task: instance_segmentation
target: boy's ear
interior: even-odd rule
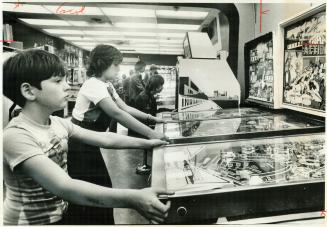
[[[30,101],[34,101],[36,99],[35,92],[35,88],[28,83],[22,83],[20,88],[21,92],[21,93],[26,99],[26,100]]]

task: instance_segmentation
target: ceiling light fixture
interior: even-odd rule
[[[155,18],[155,11],[151,9],[146,9],[128,8],[116,8],[112,7],[112,8],[107,7],[103,7],[101,8],[104,13],[105,14],[109,16],[129,17],[140,17]]]
[[[64,34],[71,35],[73,34],[84,35],[83,31],[81,30],[71,30],[55,29],[41,29],[44,30],[46,32],[53,34]]]
[[[184,19],[197,19],[202,20],[200,19],[205,19],[208,14],[208,12],[194,11],[186,11],[176,10],[178,11],[172,10],[156,10],[156,13],[157,17],[167,18]]]
[[[71,26],[66,21],[62,20],[58,20],[44,19],[33,19],[20,18],[18,19],[24,21],[24,22],[32,25],[43,26]]]
[[[69,3],[65,4],[53,5],[48,5],[44,4],[43,7],[48,10],[54,14],[57,14],[57,11],[60,6],[65,8],[68,11],[71,9],[73,9],[77,10],[85,5],[82,2],[78,5],[69,5]],[[95,15],[102,16],[103,14],[99,8],[97,7],[91,7],[87,6],[83,11],[83,15]],[[70,13],[66,13],[68,14]]]
[[[112,27],[111,24],[105,22],[103,23],[92,22],[84,21],[67,21],[68,23],[73,25],[74,26],[78,26],[91,27],[89,26],[96,27],[108,27],[108,28]]]

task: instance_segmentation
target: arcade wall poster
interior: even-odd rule
[[[246,84],[246,96],[248,101],[263,103],[268,106],[273,105],[274,101],[274,80],[273,57],[273,34],[274,33],[270,32],[251,41],[245,44],[244,52],[245,56],[245,62]]]
[[[311,13],[306,17],[284,27],[284,57],[283,80],[283,104],[292,106],[317,112],[324,113],[326,108],[325,91],[326,67],[326,54],[325,50],[326,40],[326,11],[325,6],[323,8],[313,14]]]

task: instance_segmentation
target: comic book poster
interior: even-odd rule
[[[326,38],[326,12],[324,11],[311,16],[285,28],[284,66],[284,73],[283,102],[289,104],[300,107],[321,111],[325,111],[325,88],[326,66],[325,52]]]
[[[273,85],[274,81],[273,70],[273,47],[272,34],[269,35],[269,40],[266,38],[263,40],[259,38],[250,42],[249,45],[249,51],[246,51],[248,55],[249,59],[248,70],[248,77],[249,75],[248,83],[249,89],[248,87],[249,94],[248,98],[252,99],[272,103],[273,103],[273,89],[274,91]]]

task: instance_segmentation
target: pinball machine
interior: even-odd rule
[[[175,194],[161,200],[169,199],[172,203],[166,223],[212,223],[219,217],[233,218],[252,215],[261,216],[309,211],[317,211],[324,210],[324,190],[325,162],[324,149],[325,139],[323,133],[317,133],[268,138],[231,140],[185,144],[171,145],[154,150],[152,186],[159,186],[175,192]]]
[[[153,153],[151,186],[176,192],[174,195],[160,198],[173,202],[166,222],[170,224],[190,224],[215,223],[216,218],[223,217],[235,220],[251,217],[262,217],[324,210],[325,192],[325,98],[325,87],[319,81],[325,81],[325,56],[304,56],[302,68],[294,72],[288,68],[290,52],[306,53],[308,42],[302,37],[303,46],[290,50],[296,37],[296,26],[308,25],[307,21],[325,23],[325,4],[311,9],[283,22],[279,26],[281,37],[277,37],[273,32],[251,41],[245,45],[245,88],[246,100],[242,107],[227,109],[218,108],[198,111],[193,107],[192,111],[166,112],[158,114],[167,122],[156,125],[156,130],[162,132],[172,140],[170,145],[154,149]],[[301,92],[289,84],[302,83],[305,90]],[[276,48],[277,39],[282,39],[283,47]],[[314,31],[305,37],[311,39]],[[284,56],[278,59],[275,54]],[[316,25],[317,29],[324,27]]]

